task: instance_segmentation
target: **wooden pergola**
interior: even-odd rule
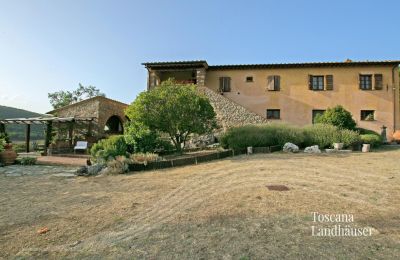
[[[68,129],[68,133],[70,145],[72,148],[72,144],[74,128],[75,123],[80,122],[89,122],[88,132],[90,133],[92,129],[92,122],[97,119],[94,117],[37,117],[35,118],[20,118],[4,119],[0,119],[0,132],[5,132],[5,125],[13,124],[22,125],[26,125],[26,152],[30,151],[29,142],[30,144],[30,139],[31,125],[46,125],[45,142],[45,147],[44,152],[47,153],[47,149],[50,145],[52,129],[53,123],[64,123],[68,124],[69,128]]]

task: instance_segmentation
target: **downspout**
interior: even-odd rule
[[[396,100],[396,92],[397,86],[395,84],[395,69],[398,68],[398,64],[396,64],[392,69],[392,81],[393,99],[393,134],[396,130],[396,102],[400,102],[400,100]],[[398,74],[398,71],[397,72]]]

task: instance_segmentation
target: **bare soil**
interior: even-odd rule
[[[0,258],[96,258],[181,259],[355,259],[397,259],[400,255],[400,150],[395,149],[363,154],[359,153],[343,154],[260,154],[249,156],[245,155],[198,165],[125,175],[111,176],[65,178],[55,177],[50,174],[10,177],[0,173]],[[311,237],[311,226],[320,224],[313,222],[312,211],[327,214],[354,214],[353,226],[370,227],[375,231],[368,237]],[[290,189],[285,191],[268,190],[269,185],[284,185]]]

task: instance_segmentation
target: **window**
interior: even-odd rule
[[[312,90],[324,90],[324,76],[314,76],[310,75],[309,80],[309,88]]]
[[[280,109],[267,109],[267,119],[280,119]]]
[[[231,81],[230,77],[220,77],[219,80],[220,83],[219,88],[220,92],[230,92],[231,90],[230,85],[230,81]]]
[[[252,76],[248,76],[247,78],[246,76],[246,82],[253,82],[253,77]]]
[[[371,121],[375,120],[374,110],[361,110],[361,120],[366,121]]]
[[[267,90],[270,91],[279,91],[280,89],[280,76],[276,75],[272,76],[268,76],[267,79]]]
[[[315,118],[320,115],[321,115],[326,111],[324,110],[312,110],[312,121],[313,125],[315,122]]]
[[[372,90],[372,75],[361,75],[360,73],[359,78],[359,85],[360,89],[365,90]]]

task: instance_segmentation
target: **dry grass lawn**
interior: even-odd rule
[[[57,178],[50,175],[11,177],[0,174],[0,258],[86,258],[183,259],[314,259],[397,259],[400,255],[400,150],[391,149],[367,154],[328,155],[286,154],[278,153],[236,157],[200,165],[127,175],[71,178]],[[324,238],[311,236],[312,212],[354,214],[354,226],[375,228],[372,237],[348,237]],[[290,191],[269,191],[266,185],[286,185]],[[37,230],[45,226],[51,230],[44,234],[38,234]]]

